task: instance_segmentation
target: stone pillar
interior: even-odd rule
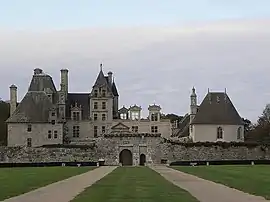
[[[11,85],[10,88],[10,116],[13,114],[16,109],[17,105],[17,87],[15,85]]]

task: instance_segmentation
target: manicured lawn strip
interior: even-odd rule
[[[220,166],[209,166],[187,167],[171,167],[173,168],[199,177],[219,183],[223,184],[229,187],[235,188],[242,191],[255,195],[262,196],[270,200],[270,166],[264,165],[260,165],[250,166],[252,165],[244,166]]]
[[[15,196],[28,192],[32,190],[52,183],[58,181],[83,173],[95,168],[96,167],[79,167],[81,168],[75,167],[38,167],[34,168],[0,168],[0,201]]]
[[[111,173],[96,183],[89,187],[82,193],[75,198],[73,202],[137,202],[141,201],[146,202],[177,202],[181,201],[188,202],[196,202],[198,201],[194,198],[187,192],[167,181],[156,172],[146,167],[119,167]]]

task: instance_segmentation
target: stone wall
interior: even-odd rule
[[[82,161],[86,162],[97,161],[101,158],[105,159],[107,165],[117,165],[119,161],[119,154],[123,148],[133,148],[132,154],[137,157],[141,152],[146,153],[147,164],[148,163],[160,164],[162,158],[168,160],[168,162],[181,161],[188,160],[186,161],[213,160],[250,160],[265,159],[270,160],[270,151],[268,147],[258,146],[249,147],[245,146],[231,146],[225,148],[221,146],[196,146],[190,147],[168,143],[163,143],[161,138],[150,138],[150,137],[143,140],[144,144],[141,142],[137,142],[138,149],[130,144],[124,145],[123,144],[126,140],[122,138],[104,139],[99,139],[96,143],[94,147],[90,148],[43,148],[9,147],[0,147],[0,162],[12,162],[16,163],[31,162],[58,162],[69,161],[67,162]],[[131,143],[135,143],[136,139],[129,139]]]

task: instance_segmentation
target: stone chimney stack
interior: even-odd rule
[[[108,73],[108,80],[110,85],[112,85],[113,80],[112,77],[113,74],[110,70]]]
[[[67,99],[68,89],[68,70],[66,69],[61,69],[61,84],[60,82],[61,89],[65,92],[65,96]]]
[[[17,87],[15,85],[11,85],[10,88],[10,116],[13,114],[16,109],[17,105]]]

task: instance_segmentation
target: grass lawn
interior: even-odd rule
[[[253,166],[249,165],[245,166],[223,166],[217,165],[215,166],[209,166],[187,167],[183,166],[177,167],[172,166],[172,168],[191,174],[195,175],[199,177],[219,183],[223,184],[227,186],[235,188],[254,195],[262,196],[270,200],[270,166],[264,165],[257,165]]]
[[[75,167],[33,167],[31,168],[0,168],[0,201],[15,196],[28,192],[32,190],[52,183],[58,181],[65,179],[69,177],[83,173],[95,167],[79,167],[81,168]]]
[[[167,181],[156,172],[146,167],[119,167],[111,173],[99,181],[88,188],[74,199],[73,202],[137,202],[141,201],[146,202],[177,202],[181,201],[186,202],[196,202],[198,201],[194,198],[187,192]]]

